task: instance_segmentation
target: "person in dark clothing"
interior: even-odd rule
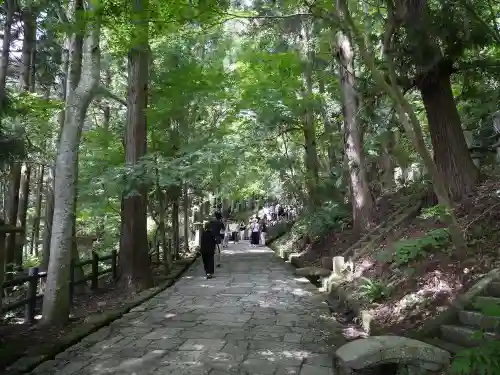
[[[260,230],[258,219],[259,218],[255,218],[252,220],[251,229],[251,239],[250,243],[252,247],[256,246],[259,244]]]
[[[210,223],[206,223],[204,229],[202,233],[201,240],[200,251],[207,279],[212,278],[214,273],[214,258],[215,254],[216,242],[216,238],[214,237]]]
[[[267,230],[267,226],[266,219],[264,218],[262,218],[259,223],[260,235],[260,244],[264,246],[265,246],[266,236]]]
[[[225,231],[225,225],[222,220],[222,215],[220,212],[216,212],[214,216],[216,218],[209,223],[212,234],[214,236],[216,243],[216,247],[217,247],[216,251],[218,254],[218,259],[216,267],[220,267],[220,254],[221,250],[220,250]]]
[[[245,236],[246,226],[244,222],[242,220],[240,224],[239,223],[240,236],[240,240],[243,241],[245,240]]]

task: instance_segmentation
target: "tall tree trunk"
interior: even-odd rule
[[[4,4],[4,8],[6,13],[5,15],[3,27],[2,50],[0,65],[0,120],[2,119],[5,111],[6,99],[6,80],[8,71],[10,52],[10,46],[12,39],[12,26],[15,12],[16,8],[16,0],[5,0]]]
[[[33,255],[33,254],[38,255],[39,249],[38,249],[40,229],[42,201],[43,185],[44,176],[45,172],[45,166],[41,165],[38,170],[37,177],[38,177],[37,182],[36,195],[35,208],[30,245],[30,254]]]
[[[461,122],[451,87],[450,73],[438,67],[426,75],[425,79],[418,84],[426,111],[434,154],[434,158],[438,171],[447,182],[452,198],[457,199],[471,192],[479,179],[479,171],[473,161],[468,148],[461,125]]]
[[[147,123],[146,112],[148,100],[149,60],[148,7],[148,0],[134,0],[133,5],[133,11],[134,15],[132,37],[133,45],[129,52],[128,59],[128,76],[127,121],[125,133],[125,163],[134,167],[147,152]],[[128,287],[137,290],[142,290],[153,285],[152,275],[150,265],[147,232],[147,194],[146,187],[138,183],[137,194],[123,197],[122,227],[119,262],[121,282]]]
[[[466,242],[462,232],[457,222],[453,209],[453,205],[448,193],[445,182],[439,172],[425,144],[422,129],[419,121],[412,107],[406,99],[401,89],[397,86],[398,78],[395,71],[392,55],[387,52],[393,50],[391,34],[388,39],[388,32],[384,40],[384,55],[387,68],[389,73],[390,83],[388,83],[381,73],[376,64],[373,53],[366,45],[363,34],[358,29],[356,24],[350,14],[346,0],[338,0],[337,5],[345,26],[349,27],[354,35],[360,51],[367,66],[370,70],[375,80],[393,100],[397,111],[399,120],[403,125],[407,133],[411,138],[414,145],[422,158],[429,173],[432,179],[434,190],[438,199],[439,203],[443,205],[445,209],[441,218],[448,226],[452,240],[457,249],[463,250],[467,247]],[[388,12],[390,18],[392,14],[391,2],[388,2]],[[391,31],[390,27],[386,30]]]
[[[54,211],[54,168],[48,168],[47,173],[45,200],[44,228],[42,239],[42,259],[40,267],[45,272],[48,268],[50,256],[50,247],[52,228],[52,222]]]
[[[105,231],[106,215],[100,215],[95,219],[97,219],[96,232],[96,236],[98,239],[98,241],[102,241],[105,235]],[[106,133],[110,131],[109,130],[111,115],[110,106],[108,101],[106,101],[102,109],[103,111],[103,120],[102,127]],[[111,84],[111,74],[109,64],[104,73],[104,79],[106,87],[109,88]],[[105,142],[102,146],[104,152],[107,153],[109,149],[110,139],[106,134],[105,138]]]
[[[372,222],[373,200],[370,193],[360,127],[357,114],[358,109],[357,100],[357,94],[355,89],[354,53],[349,38],[342,32],[338,32],[336,37],[337,41],[339,68],[343,105],[345,136],[345,150],[348,161],[348,167],[350,178],[352,199],[354,228],[360,231],[364,231],[370,228]]]
[[[327,152],[329,172],[331,176],[334,170],[337,166],[337,160],[335,150],[335,145],[333,144],[332,135],[335,130],[331,120],[331,113],[328,107],[328,105],[324,97],[325,95],[325,87],[324,82],[322,76],[319,79],[319,92],[322,96],[322,112],[324,128],[326,136],[327,142]]]
[[[434,158],[438,171],[447,185],[453,199],[457,199],[471,192],[479,180],[480,176],[479,170],[474,164],[468,149],[461,125],[460,118],[452,91],[450,78],[453,62],[444,58],[441,47],[437,45],[435,36],[431,34],[429,26],[429,8],[427,0],[395,0],[396,10],[391,17],[398,17],[398,21],[402,21],[409,37],[407,38],[409,45],[404,46],[406,55],[410,55],[417,72],[416,83],[421,93],[426,111],[434,154]]]
[[[23,32],[22,59],[20,78],[20,85],[22,90],[28,92],[34,92],[35,87],[34,76],[35,69],[34,62],[34,55],[36,51],[36,30],[37,26],[36,19],[36,14],[29,6],[22,9],[21,13],[23,25]]]
[[[21,59],[20,84],[21,90],[27,92],[34,92],[34,86],[33,76],[34,68],[34,54],[36,47],[36,16],[28,6],[21,10],[21,15],[23,30],[23,39]],[[20,196],[16,198],[12,196],[13,199],[17,199],[18,203],[16,210],[19,223],[23,231],[16,235],[17,238],[14,251],[15,263],[21,267],[23,259],[23,250],[26,237],[26,222],[29,199],[29,194],[31,175],[31,165],[26,165],[22,168],[20,162],[14,162],[18,165],[12,167],[19,175],[13,176],[17,185],[17,180],[21,180],[20,184]],[[23,169],[24,172],[21,179],[21,173]]]
[[[5,278],[5,254],[6,256],[5,241],[6,237],[5,236],[5,232],[4,232],[0,230],[0,312],[2,308],[2,306],[4,293],[3,290],[3,285]],[[4,220],[0,219],[0,228],[4,226],[5,224]]]
[[[70,65],[70,41],[66,39],[61,50],[61,69],[59,73],[60,80],[59,89],[59,97],[64,103],[66,100],[66,94],[68,87],[68,76],[72,76],[71,81],[72,85],[79,80],[81,69],[81,59],[82,37],[80,34],[75,34],[74,39],[72,43],[75,48],[71,53],[71,72],[69,71]],[[44,230],[42,238],[42,259],[41,268],[47,271],[50,257],[50,246],[52,231],[52,223],[54,211],[54,178],[55,168],[49,168],[48,174],[45,198]],[[65,116],[65,109],[63,108],[58,114],[59,132],[57,138],[57,143],[59,146],[60,137],[64,126]]]
[[[64,126],[61,133],[55,167],[54,200],[54,208],[47,281],[44,295],[42,320],[43,324],[61,324],[68,320],[70,308],[69,291],[69,284],[70,268],[73,250],[73,217],[75,209],[75,199],[78,168],[78,151],[83,127],[87,111],[99,84],[100,72],[100,50],[99,46],[100,30],[99,16],[97,14],[92,20],[87,22],[86,52],[84,55],[79,41],[80,33],[74,33],[71,41],[68,86],[66,98]],[[70,18],[82,16],[83,3],[78,0],[74,8]],[[83,54],[83,66],[82,71],[78,72],[78,67],[82,66],[81,58]]]
[[[108,101],[107,100],[103,108],[103,127],[107,132],[109,129],[110,119],[111,117],[110,106]],[[110,88],[112,79],[111,72],[109,67],[109,65],[105,71],[105,82],[106,88]]]
[[[19,194],[21,179],[21,165],[18,161],[11,164],[9,175],[10,186],[9,187],[9,195],[7,215],[7,224],[14,226],[17,226],[17,219],[19,203]],[[6,264],[9,265],[13,264],[16,258],[15,254],[16,246],[16,233],[9,233],[7,237],[6,254]]]
[[[394,167],[395,165],[392,154],[393,154],[394,142],[394,134],[392,130],[387,130],[381,137],[381,154],[379,157],[379,164],[382,171],[382,175],[380,176],[382,191],[382,193],[387,193],[394,189],[395,185],[394,176]]]
[[[305,114],[303,128],[303,132],[305,144],[306,185],[308,192],[310,206],[317,206],[320,202],[319,191],[318,187],[319,183],[319,164],[317,152],[316,133],[314,118],[314,112],[312,100],[313,91],[312,74],[312,63],[310,54],[308,54],[305,71],[304,72],[305,84],[306,88],[305,95]]]
[[[159,214],[158,233],[159,231],[160,242],[162,247],[163,263],[164,269],[166,274],[169,272],[172,264],[172,255],[170,252],[170,248],[167,242],[166,235],[166,225],[165,221],[166,207],[165,208],[166,197],[159,184],[159,175],[157,171],[156,191],[157,201],[158,199]]]
[[[78,197],[78,169],[74,183],[75,188],[73,209],[72,216],[71,221],[72,219],[71,254],[71,259],[74,264],[77,264],[80,260],[78,247],[77,240],[77,230],[76,226]],[[74,280],[78,282],[79,281],[84,279],[85,277],[83,266],[74,266]],[[87,283],[78,283],[74,288],[74,293],[83,293],[87,291],[88,287]],[[78,152],[77,157],[76,165],[78,166]]]
[[[17,265],[21,266],[23,261],[23,253],[24,245],[26,241],[27,225],[27,214],[29,202],[30,187],[31,177],[31,165],[25,165],[23,169],[20,192],[20,196],[18,210],[18,218],[20,225],[24,230],[19,234],[19,241],[17,241],[17,247],[15,256]]]
[[[1,195],[0,200],[1,209],[0,214],[0,219],[1,219],[5,222],[6,217],[7,199],[8,196],[7,185],[3,180],[1,183],[0,181],[0,191]]]
[[[190,231],[189,214],[189,207],[190,207],[188,190],[189,190],[187,183],[184,183],[183,190],[183,208],[184,226],[183,230],[184,234],[184,250],[187,254],[189,251],[189,235]]]
[[[50,252],[50,239],[52,236],[52,220],[54,216],[54,169],[50,167],[47,171],[47,180],[45,190],[45,214],[43,220],[42,252],[42,262],[40,267],[43,271],[47,270],[49,266]]]
[[[172,197],[172,211],[171,215],[172,231],[172,237],[173,255],[174,259],[178,259],[180,250],[180,235],[179,214],[179,210],[180,206],[179,202],[180,194],[180,187],[174,187]]]
[[[302,129],[303,131],[305,151],[304,158],[305,170],[305,183],[308,195],[307,200],[307,204],[311,207],[317,206],[320,202],[319,189],[319,164],[316,140],[316,131],[314,115],[313,88],[313,69],[314,53],[312,49],[311,31],[313,26],[310,20],[303,20],[301,25],[300,36],[302,41],[299,46],[304,66],[302,74],[303,78],[303,83],[302,92],[304,116]]]

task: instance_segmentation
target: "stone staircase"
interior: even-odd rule
[[[393,231],[397,227],[399,227],[402,223],[415,215],[420,209],[420,204],[402,207],[390,216],[379,225],[364,236],[341,255],[346,259],[351,258],[354,260],[358,259],[362,256],[373,250],[377,249],[377,245],[385,238],[388,233]]]
[[[297,268],[295,271],[296,275],[309,278],[312,283],[316,285],[321,285],[320,290],[324,292],[328,292],[333,288],[335,283],[335,289],[342,282],[348,280],[347,274],[354,272],[354,262],[360,258],[378,249],[378,245],[384,240],[389,233],[393,233],[405,221],[417,214],[420,209],[420,203],[412,206],[403,206],[387,218],[380,224],[365,235],[341,254],[333,257],[323,257],[321,260],[321,267],[301,267],[294,259],[300,256],[299,252],[290,254],[290,262]]]
[[[493,281],[468,303],[443,324],[439,328],[437,336],[423,341],[455,354],[465,349],[479,346],[489,341],[500,339],[500,317],[495,317],[484,315],[479,308],[474,307],[478,304],[480,305],[489,304],[496,304],[500,312],[500,280]]]

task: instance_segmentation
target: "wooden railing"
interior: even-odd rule
[[[117,253],[114,249],[109,255],[100,256],[96,253],[92,251],[92,258],[87,260],[72,262],[70,267],[69,296],[71,302],[73,299],[75,286],[90,281],[90,289],[95,291],[98,287],[99,277],[110,272],[114,281],[117,277]],[[18,309],[25,306],[25,320],[29,322],[34,322],[36,313],[37,301],[43,298],[43,294],[38,294],[38,288],[41,280],[47,278],[47,272],[39,272],[39,267],[33,267],[28,269],[28,275],[22,276],[18,276],[13,279],[3,282],[3,290],[28,283],[28,285],[25,298],[15,302],[2,306],[0,314],[4,314],[7,312]],[[75,280],[75,268],[91,265],[91,272],[85,275],[80,280]],[[99,270],[99,263],[105,261],[111,261],[109,267]]]

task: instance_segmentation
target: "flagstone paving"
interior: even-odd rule
[[[251,248],[245,243],[232,245],[222,253],[222,267],[216,270],[216,278],[205,280],[201,259],[197,260],[176,284],[130,312],[107,327],[101,329],[59,355],[54,360],[43,363],[31,373],[41,375],[99,375],[104,374],[129,375],[209,375],[236,374],[261,375],[333,375],[331,355],[335,348],[344,343],[340,326],[329,317],[328,308],[322,303],[324,299],[307,280],[294,276],[292,267],[281,261],[267,248]]]

